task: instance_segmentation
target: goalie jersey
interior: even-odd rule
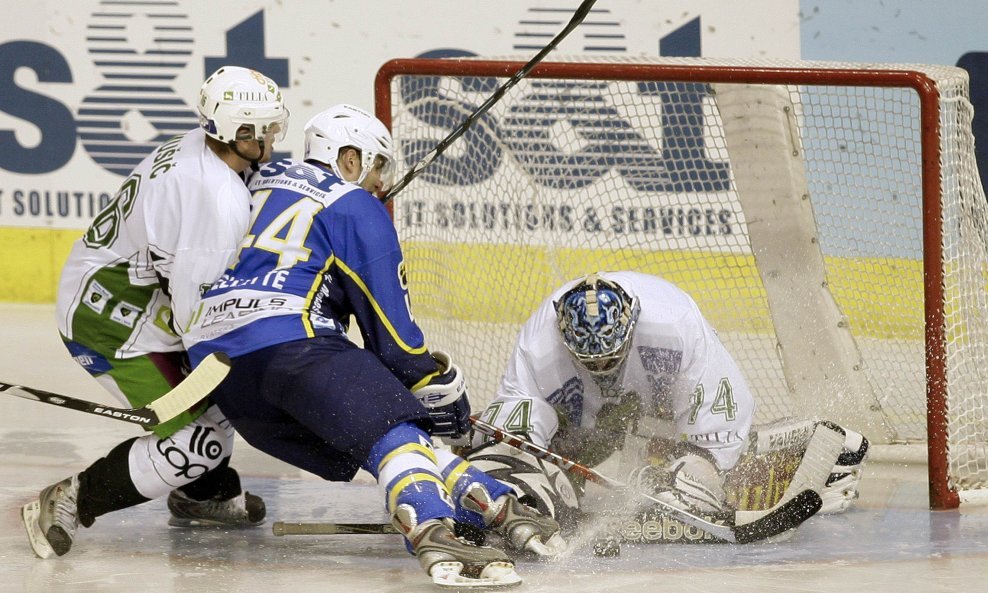
[[[424,336],[410,312],[402,251],[389,212],[377,198],[355,184],[342,181],[329,170],[314,164],[285,159],[265,164],[249,181],[252,208],[250,227],[234,265],[204,294],[185,339],[193,365],[215,350],[234,357],[277,344],[322,335],[335,335],[345,340],[351,315],[355,318],[366,348],[375,353],[407,387],[436,370],[436,364],[424,344]]]
[[[576,427],[590,432],[606,424],[613,430],[616,414],[623,428],[644,436],[688,441],[710,451],[722,471],[733,467],[740,456],[751,425],[756,404],[742,374],[691,297],[671,283],[653,276],[631,272],[599,273],[599,277],[619,284],[631,297],[638,297],[641,309],[627,358],[615,375],[597,379],[573,358],[562,340],[553,303],[577,283],[568,282],[541,304],[522,329],[498,391],[482,417],[488,422],[512,432],[527,433],[534,443],[549,447],[561,427]]]

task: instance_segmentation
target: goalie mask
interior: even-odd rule
[[[618,285],[592,274],[562,295],[554,304],[563,342],[574,358],[592,374],[596,376],[607,375],[619,369],[630,348],[632,334],[640,309],[637,298],[632,298]]]
[[[381,180],[384,192],[390,187],[394,180],[395,164],[393,153],[393,141],[390,133],[383,123],[368,112],[348,104],[339,104],[316,115],[305,126],[305,145],[304,160],[315,160],[328,165],[340,179],[344,179],[337,161],[341,150],[347,147],[354,147],[360,151],[362,169],[359,178],[353,182],[360,185],[377,163],[381,165]]]
[[[197,104],[200,125],[207,135],[232,146],[237,140],[256,140],[260,142],[284,140],[286,134],[289,114],[278,85],[269,78],[256,71],[236,66],[224,66],[208,77],[201,87]]]

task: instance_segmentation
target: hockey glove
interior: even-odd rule
[[[434,423],[433,436],[457,438],[468,433],[471,426],[469,420],[471,410],[466,390],[465,380],[459,367],[451,362],[448,354],[438,351],[431,353],[442,371],[426,385],[412,392],[427,410]]]

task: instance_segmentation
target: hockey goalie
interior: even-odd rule
[[[792,481],[821,494],[823,514],[845,511],[858,495],[857,488],[869,444],[863,435],[825,420],[782,420],[763,426],[751,426],[756,404],[743,375],[690,296],[664,279],[633,272],[595,273],[563,285],[543,303],[522,328],[497,394],[482,415],[484,421],[587,466],[597,466],[621,450],[627,479],[634,489],[691,513],[720,520],[761,512],[782,501]],[[475,434],[468,457],[479,467],[515,488],[522,500],[572,526],[580,516],[585,484],[531,455]],[[633,512],[623,538],[636,541],[702,541],[709,538],[662,516],[662,529],[633,529],[635,522],[643,524],[661,515],[646,502]]]

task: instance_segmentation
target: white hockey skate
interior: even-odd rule
[[[481,515],[486,526],[501,536],[516,550],[528,551],[543,557],[556,557],[566,550],[566,543],[560,534],[560,525],[553,518],[541,514],[521,502],[513,495],[509,494],[500,496],[497,500],[492,501],[488,490],[477,482],[469,486],[461,498],[461,505],[465,508]]]
[[[502,551],[486,546],[478,546],[454,536],[452,527],[446,520],[434,519],[418,524],[414,509],[408,505],[398,505],[391,522],[406,538],[419,562],[436,585],[446,588],[460,589],[473,588],[498,588],[520,585],[521,579],[514,569],[514,564]]]
[[[203,501],[194,500],[177,489],[168,494],[167,505],[171,513],[169,525],[177,527],[253,527],[263,523],[266,513],[265,504],[260,497],[244,492],[228,500],[211,499]]]
[[[22,520],[26,529],[30,544],[35,554],[40,558],[45,559],[66,554],[70,549],[79,524],[77,505],[77,500],[79,489],[79,475],[74,475],[44,489],[40,494],[39,499],[22,507]]]

